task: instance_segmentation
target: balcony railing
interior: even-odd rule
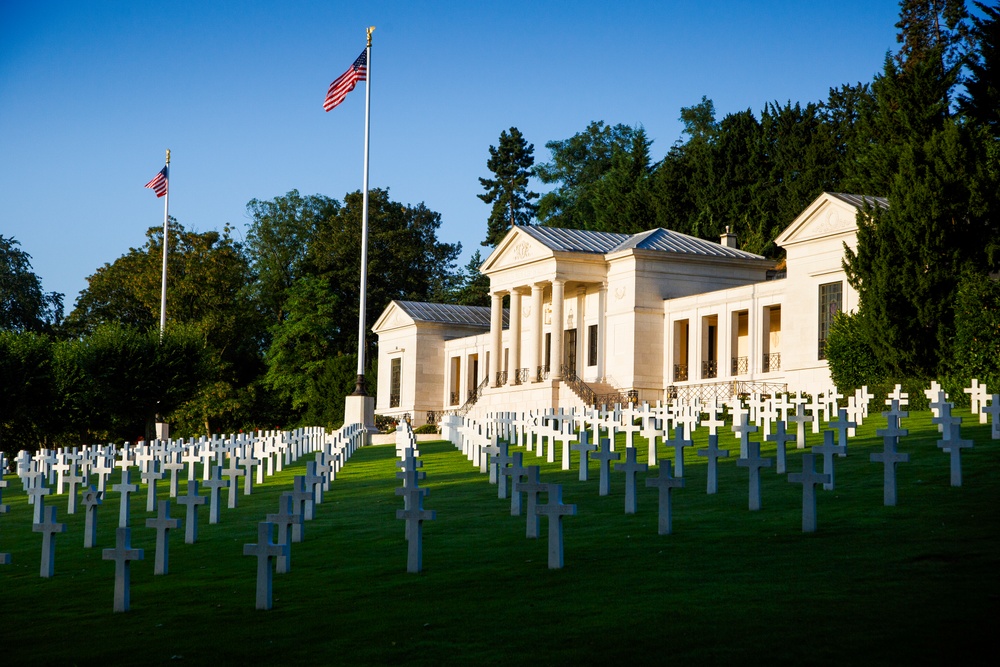
[[[496,382],[495,386],[499,387],[503,386],[507,384],[508,375],[507,371],[498,371],[496,377]]]
[[[459,392],[451,392],[450,395],[450,405],[458,405],[459,403]]]
[[[775,372],[780,371],[780,353],[771,353],[763,355],[762,361],[762,372],[766,373],[769,372]]]
[[[520,368],[515,370],[515,376],[514,380],[517,385],[529,383],[529,368]]]
[[[744,356],[739,357],[732,357],[732,367],[731,374],[734,376],[747,374],[749,371],[748,357]]]
[[[718,373],[717,362],[713,360],[702,362],[702,378],[707,379],[716,378]]]
[[[675,382],[683,381],[687,381],[689,379],[688,372],[688,364],[674,364],[673,378]]]
[[[537,366],[536,381],[543,381],[549,379],[550,369],[548,365]]]
[[[390,408],[395,408],[400,406],[400,393],[391,393],[390,396]]]

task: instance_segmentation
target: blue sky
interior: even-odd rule
[[[162,167],[165,149],[172,150],[170,211],[186,228],[204,231],[234,224],[239,238],[247,227],[246,202],[280,196],[292,189],[339,198],[362,187],[364,83],[330,114],[321,110],[326,88],[364,48],[366,26],[375,25],[371,71],[372,96],[371,187],[388,187],[396,201],[424,204],[443,215],[439,239],[463,244],[462,264],[485,236],[489,207],[477,199],[489,149],[503,130],[516,125],[535,147],[536,162],[549,160],[546,141],[569,138],[593,120],[643,126],[654,141],[651,153],[658,160],[681,135],[678,111],[708,95],[720,116],[773,101],[819,101],[832,86],[870,80],[894,44],[898,5],[894,0],[790,1],[677,0],[446,2],[299,2],[180,0],[165,2],[0,0],[0,234],[18,239],[47,290],[66,294],[67,313],[94,270],[144,243],[146,228],[162,224],[163,203],[142,186]]]

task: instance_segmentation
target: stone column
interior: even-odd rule
[[[552,326],[550,356],[551,361],[550,378],[557,381],[562,379],[563,346],[564,308],[564,292],[565,280],[555,279],[552,282]]]
[[[521,294],[515,287],[510,293],[509,332],[509,365],[507,383],[509,387],[517,384],[518,371],[521,365],[520,361],[521,341]]]
[[[487,386],[492,387],[496,386],[496,381],[502,359],[502,312],[503,296],[501,292],[491,293],[491,316],[490,341],[488,374],[489,381]]]
[[[538,369],[543,363],[542,349],[543,337],[543,299],[544,285],[536,283],[531,286],[531,304],[532,332],[528,348],[529,352],[528,363],[529,377],[532,382],[538,380]]]
[[[598,304],[598,355],[597,376],[599,380],[603,382],[606,376],[605,359],[606,333],[607,309],[607,283],[602,283],[599,291]]]
[[[582,286],[577,289],[577,302],[576,306],[577,318],[577,347],[576,354],[577,374],[582,379],[585,375],[587,367],[586,363],[589,346],[589,342],[586,336],[585,312],[586,288]]]

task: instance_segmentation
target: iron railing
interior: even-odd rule
[[[547,365],[537,366],[536,381],[543,381],[549,379],[550,371],[550,367]]]
[[[400,406],[400,393],[390,393],[390,408],[395,408]]]
[[[597,394],[580,378],[566,365],[561,366],[562,380],[583,400],[586,405],[593,406],[597,405]]]
[[[489,382],[489,378],[485,377],[475,390],[470,391],[467,401],[458,409],[453,413],[461,417],[466,416],[471,409],[483,394]]]
[[[675,382],[686,381],[688,380],[688,364],[674,364],[673,378]]]
[[[707,379],[716,378],[718,373],[717,361],[712,360],[702,362],[702,373],[701,377]]]
[[[449,405],[458,405],[459,403],[459,392],[451,392],[450,395],[450,401]]]
[[[678,386],[674,385],[668,386],[665,391],[667,400],[680,400],[692,401],[696,398],[700,399],[703,404],[709,403],[714,399],[721,401],[727,400],[735,396],[740,397],[746,397],[754,393],[771,396],[787,392],[787,384],[781,383],[753,382],[745,381],[704,383]]]
[[[507,384],[508,374],[506,370],[502,371],[498,371],[496,377],[496,382],[495,387],[499,387],[503,386]]]
[[[522,384],[527,384],[529,381],[529,368],[520,368],[515,370],[515,384],[519,385]]]
[[[732,362],[731,375],[735,376],[740,375],[747,374],[749,371],[748,357],[744,356],[739,357],[732,357]]]
[[[776,372],[780,370],[780,353],[771,353],[763,355],[762,361],[762,372],[766,373],[771,372]]]

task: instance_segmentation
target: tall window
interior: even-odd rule
[[[818,340],[818,360],[826,359],[825,345],[835,314],[842,311],[842,300],[843,294],[842,283],[838,282],[819,285]]]
[[[401,369],[401,358],[393,358],[391,361],[390,398],[390,408],[399,407],[400,403]]]
[[[598,325],[595,324],[588,327],[588,366],[596,366],[598,358]]]

